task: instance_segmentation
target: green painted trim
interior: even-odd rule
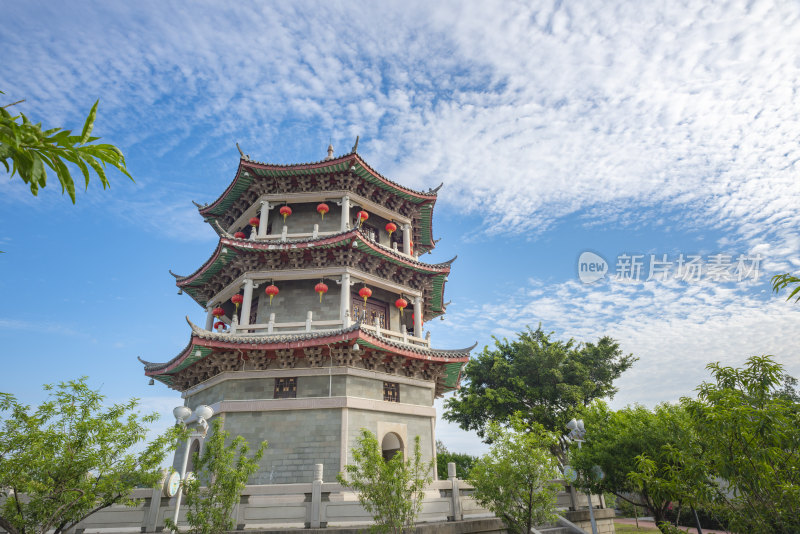
[[[209,356],[213,352],[213,348],[192,344],[189,349],[189,355],[177,366],[171,370],[165,373],[152,376],[156,379],[168,385],[172,385],[174,380],[172,376],[185,369],[195,363]],[[197,354],[198,350],[201,354]]]
[[[208,211],[207,213],[218,217],[223,215],[228,209],[241,195],[249,187],[253,180],[252,175],[248,173],[246,176],[238,176],[235,185],[231,188],[220,202],[213,209]]]
[[[445,364],[445,387],[449,389],[456,389],[458,385],[458,380],[463,362]]]
[[[220,253],[213,263],[204,273],[194,280],[188,285],[182,287],[183,291],[190,295],[194,300],[204,307],[208,304],[206,301],[199,298],[197,294],[200,287],[206,283],[210,278],[216,274],[226,265],[231,262],[234,258],[238,256],[238,251],[237,247],[231,246],[227,246],[229,252],[225,254]]]

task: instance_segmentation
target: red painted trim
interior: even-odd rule
[[[391,254],[379,247],[363,236],[358,229],[354,229],[349,232],[321,239],[294,243],[271,242],[263,242],[221,237],[215,252],[197,271],[181,280],[175,282],[178,287],[184,287],[189,285],[216,261],[220,254],[223,246],[235,247],[240,252],[249,250],[256,251],[267,251],[272,250],[285,251],[310,248],[342,242],[350,239],[357,238],[376,252],[387,258],[391,258],[399,261],[410,268],[421,268],[429,273],[442,274],[450,274],[450,266],[438,267],[420,262],[413,263],[402,257]]]
[[[191,284],[195,279],[203,274],[209,268],[210,268],[220,255],[224,244],[230,243],[230,240],[225,239],[225,243],[221,239],[211,257],[199,268],[192,274],[182,279],[175,282],[178,287],[183,287]]]
[[[305,170],[325,168],[336,165],[348,160],[356,161],[374,177],[389,187],[402,191],[416,198],[424,199],[430,202],[436,202],[437,195],[428,195],[409,189],[386,178],[377,172],[358,155],[351,153],[335,159],[313,163],[280,165],[276,164],[268,164],[241,159],[234,179],[218,199],[206,207],[200,210],[201,215],[205,216],[219,204],[225,198],[235,185],[241,175],[242,170],[246,169],[259,178],[253,169],[274,170]]]
[[[306,340],[280,343],[239,343],[217,340],[207,340],[193,335],[189,347],[170,365],[157,371],[145,372],[146,376],[151,376],[167,374],[180,365],[190,354],[193,346],[201,346],[209,348],[252,350],[263,350],[298,349],[342,342],[363,340],[391,354],[400,355],[412,359],[440,363],[461,363],[469,361],[469,357],[451,358],[432,356],[424,356],[408,350],[403,350],[385,343],[379,339],[361,330],[355,330],[350,332]]]
[[[236,172],[235,177],[229,185],[221,195],[212,203],[206,207],[199,210],[199,213],[204,216],[205,216],[223,200],[236,184],[239,178],[244,167],[246,160],[240,159],[239,165]]]

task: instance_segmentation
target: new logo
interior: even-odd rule
[[[608,264],[602,257],[592,252],[586,251],[579,256],[578,263],[578,277],[581,282],[585,284],[593,283],[605,277],[608,271]]]

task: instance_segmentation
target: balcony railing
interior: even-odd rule
[[[226,334],[232,335],[270,335],[287,334],[338,329],[349,326],[350,322],[337,319],[331,320],[313,320],[313,311],[307,311],[306,321],[276,322],[274,313],[270,314],[268,322],[246,325],[239,325],[234,321]],[[403,325],[400,331],[394,331],[381,326],[379,321],[376,317],[374,325],[362,324],[362,329],[381,337],[401,343],[430,348],[430,334],[424,338],[417,337],[409,334]]]

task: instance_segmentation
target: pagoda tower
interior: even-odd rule
[[[280,165],[257,162],[242,154],[234,180],[212,204],[197,205],[201,215],[220,237],[213,255],[192,275],[175,277],[177,286],[207,311],[205,326],[195,325],[187,318],[191,331],[189,344],[167,363],[143,362],[145,374],[181,392],[188,408],[209,404],[231,434],[244,436],[252,445],[266,439],[270,443],[251,484],[311,482],[315,464],[323,464],[323,480],[329,483],[352,457],[351,451],[362,427],[374,432],[387,457],[398,452],[407,455],[419,435],[425,460],[435,457],[435,398],[457,387],[471,349],[447,350],[431,348],[430,334],[423,334],[423,323],[445,314],[444,287],[454,259],[433,265],[418,261],[420,255],[433,250],[432,216],[438,188],[421,193],[402,186],[375,172],[357,153],[358,140],[350,153],[335,158],[329,145],[327,159],[314,163]],[[193,442],[191,450],[200,450],[201,442]]]

